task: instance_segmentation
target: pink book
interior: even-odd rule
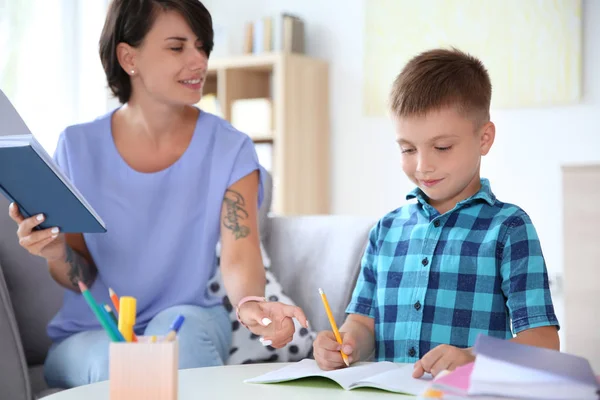
[[[462,395],[467,395],[470,384],[470,377],[474,367],[474,362],[473,362],[457,368],[454,371],[441,374],[434,378],[431,388],[439,390],[447,394]]]

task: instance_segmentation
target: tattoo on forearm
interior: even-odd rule
[[[68,245],[66,245],[66,261],[69,266],[68,276],[71,283],[74,287],[78,288],[78,282],[81,281],[88,286],[92,284],[96,274],[96,270],[94,266],[89,263],[86,259]]]
[[[223,226],[231,231],[235,236],[236,240],[238,239],[247,237],[250,233],[250,227],[243,225],[243,221],[247,219],[249,215],[244,207],[246,206],[244,198],[239,192],[229,189],[227,189],[224,199],[226,207],[226,214],[223,219]]]

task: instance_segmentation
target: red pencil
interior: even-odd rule
[[[118,297],[111,287],[110,289],[109,287],[109,295],[112,302],[114,306],[116,313],[120,312],[119,311],[119,301]]]

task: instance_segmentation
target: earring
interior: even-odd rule
[[[131,70],[130,73],[132,75],[136,72],[133,70]]]

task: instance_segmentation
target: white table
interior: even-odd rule
[[[265,364],[254,364],[179,370],[179,393],[178,400],[246,399],[275,400],[308,399],[312,400],[359,399],[395,399],[400,400],[409,399],[414,400],[418,397],[395,394],[374,389],[357,389],[346,391],[333,382],[325,380],[316,380],[311,378],[310,383],[301,381],[275,384],[251,384],[242,382],[246,379],[258,376],[275,369],[285,367],[288,363],[269,363]],[[109,381],[105,381],[64,391],[44,398],[44,400],[109,400]]]

